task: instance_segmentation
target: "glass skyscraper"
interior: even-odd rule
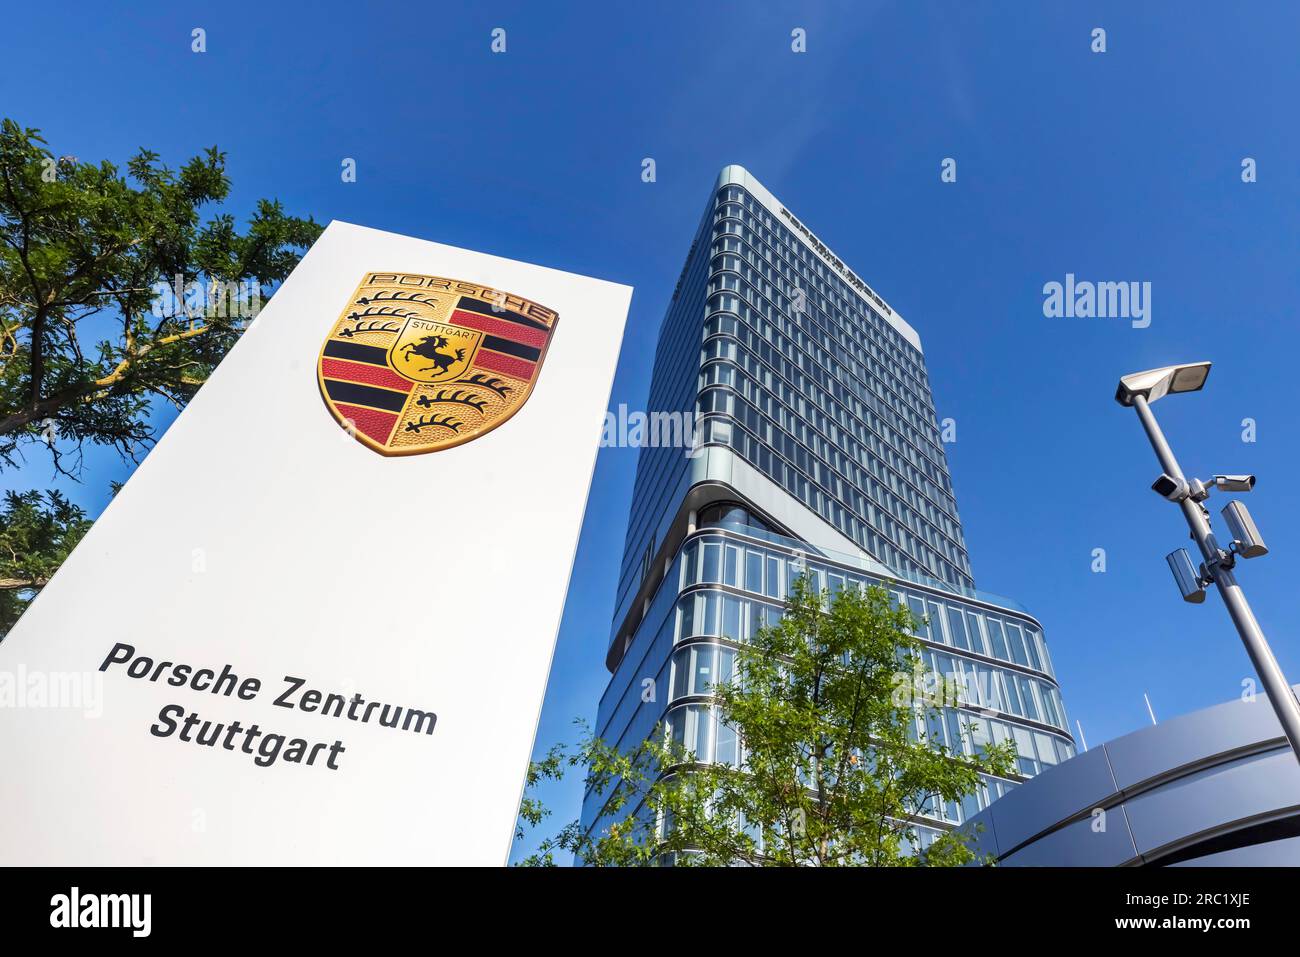
[[[1017,603],[975,590],[918,335],[884,300],[742,167],[723,169],[698,227],[660,333],[647,409],[700,417],[698,448],[645,447],[640,452],[606,664],[613,675],[599,705],[595,731],[605,741],[631,749],[661,722],[702,761],[739,762],[742,744],[719,718],[708,687],[731,678],[736,646],[781,610],[791,578],[804,573],[829,590],[881,582],[928,624],[921,626],[925,667],[962,683],[958,704],[918,731],[959,750],[1011,739],[1019,755],[1015,778],[986,778],[984,791],[959,804],[935,808],[918,832],[922,844],[980,810],[1014,784],[1072,756],[1075,750],[1040,624]],[[590,791],[584,801],[583,824],[592,829],[602,824],[602,796]]]

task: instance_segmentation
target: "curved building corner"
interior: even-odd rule
[[[1267,698],[1229,702],[1166,721],[1090,749],[1013,789],[964,823],[981,858],[991,856],[1004,866],[1292,866],[1300,864],[1300,765],[1289,748]]]

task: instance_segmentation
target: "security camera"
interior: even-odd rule
[[[1173,503],[1181,501],[1188,496],[1188,487],[1185,480],[1175,478],[1163,472],[1160,477],[1152,484],[1151,489]]]
[[[1256,481],[1255,475],[1215,475],[1214,480],[1214,485],[1223,491],[1242,492],[1252,491]]]
[[[1203,603],[1206,593],[1200,572],[1193,564],[1186,549],[1181,548],[1165,556],[1184,600],[1190,603]]]
[[[1228,526],[1233,539],[1233,550],[1245,560],[1268,554],[1268,548],[1263,542],[1257,528],[1244,503],[1232,500],[1220,513]]]

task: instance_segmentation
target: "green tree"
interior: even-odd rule
[[[142,149],[127,163],[125,175],[111,162],[88,163],[52,153],[38,132],[6,119],[0,125],[0,469],[18,467],[29,446],[50,457],[55,471],[78,480],[82,476],[84,443],[109,446],[134,462],[155,440],[149,417],[155,400],[179,407],[189,400],[240,335],[265,294],[287,275],[321,230],[313,220],[286,215],[279,202],[262,200],[242,230],[230,214],[213,210],[230,194],[225,155],[214,146],[175,170],[161,163],[158,154]],[[58,565],[84,519],[56,494],[30,494],[8,502],[9,520],[21,525],[33,517],[23,510],[42,509],[52,527],[63,525],[67,534],[19,538],[13,567],[37,569],[39,574],[16,572],[5,577],[23,582],[0,589],[7,622]]]
[[[45,492],[31,491],[23,493],[8,491],[0,511],[0,637],[7,632],[36,594],[63,561],[91,524],[82,510],[56,491]]]
[[[918,716],[927,728],[942,704],[956,700],[950,686],[922,673],[913,616],[881,587],[817,594],[804,579],[795,583],[782,619],[738,648],[734,678],[713,687],[721,718],[744,742],[742,765],[701,764],[663,727],[626,754],[587,733],[574,751],[559,745],[531,767],[520,819],[527,825],[539,825],[549,814],[535,794],[538,785],[577,767],[585,771],[587,783],[605,800],[605,816],[590,834],[575,821],[541,843],[525,865],[553,865],[557,854],[573,854],[591,865],[650,864],[670,855],[677,864],[780,866],[899,866],[964,864],[975,858],[966,836],[954,831],[941,836],[922,854],[916,854],[915,820],[944,802],[957,801],[981,788],[980,773],[1007,775],[1014,765],[1011,745],[987,746],[959,754],[915,731]]]
[[[136,457],[153,439],[147,416],[154,398],[180,406],[190,398],[241,334],[247,315],[226,293],[249,280],[258,290],[282,280],[321,231],[312,220],[287,216],[278,202],[261,200],[242,233],[229,213],[204,216],[204,207],[222,202],[231,191],[223,154],[214,146],[173,172],[151,151],[141,150],[128,162],[126,177],[111,162],[85,163],[51,153],[38,132],[6,119],[0,126],[0,463],[13,466],[25,444],[47,447],[58,470],[77,475],[81,460],[65,462],[64,455],[88,442],[116,447],[123,455]],[[195,310],[187,297],[159,297],[160,289],[199,283],[218,307]]]

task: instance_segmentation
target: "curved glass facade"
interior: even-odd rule
[[[742,169],[726,168],[703,216],[660,333],[647,410],[695,412],[705,450],[698,461],[677,448],[647,448],[640,451],[607,661],[612,673],[594,727],[603,740],[631,749],[660,725],[701,760],[739,764],[745,744],[721,719],[710,689],[732,678],[737,648],[761,627],[779,620],[792,579],[804,573],[828,591],[881,584],[919,619],[923,671],[942,680],[944,707],[914,728],[916,735],[968,754],[987,743],[1014,742],[1018,772],[1007,779],[989,777],[967,801],[923,809],[922,846],[943,829],[957,826],[1021,781],[1074,755],[1074,746],[1042,628],[1020,605],[975,590],[919,340],[911,327]],[[582,819],[589,830],[602,826],[602,797],[588,793]]]
[[[986,778],[984,792],[959,805],[931,809],[935,822],[954,826],[982,809],[1016,783],[1074,756],[1074,746],[1040,624],[1025,613],[977,602],[944,591],[885,581],[800,549],[798,541],[776,546],[770,533],[756,538],[747,527],[705,527],[686,538],[601,701],[597,722],[602,737],[630,748],[665,720],[674,739],[693,750],[700,761],[740,762],[744,747],[710,702],[711,686],[734,679],[735,648],[761,627],[779,621],[790,581],[804,573],[816,587],[835,591],[882,584],[921,620],[922,666],[926,673],[944,678],[955,695],[955,703],[915,731],[933,741],[969,755],[986,743],[1014,742],[1019,774],[1009,779]],[[647,686],[656,691],[647,701]]]

